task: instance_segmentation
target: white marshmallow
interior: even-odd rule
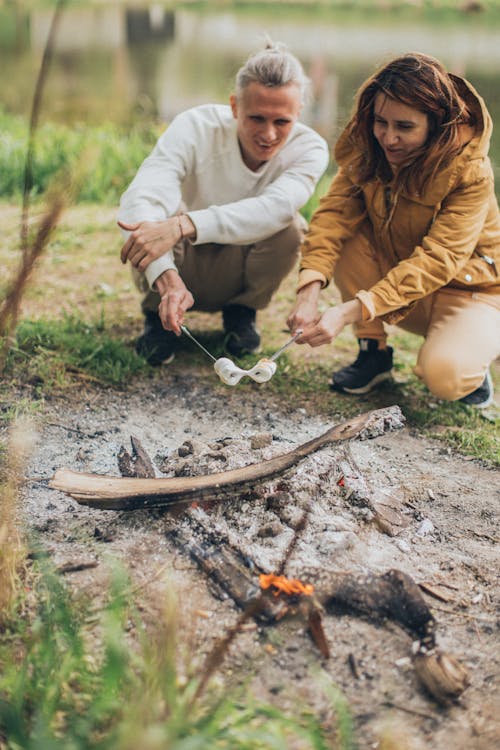
[[[251,377],[255,382],[260,383],[268,382],[272,377],[276,371],[277,367],[276,363],[270,360],[264,359],[259,360],[255,366],[248,370],[240,368],[227,358],[219,358],[214,364],[214,368],[221,381],[228,385],[235,386],[245,376]]]

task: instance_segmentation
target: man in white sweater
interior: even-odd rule
[[[222,311],[228,352],[236,356],[259,349],[260,337],[255,327],[256,310],[266,308],[282,280],[295,264],[305,224],[297,211],[306,203],[327,166],[329,157],[326,143],[318,134],[298,121],[307,81],[298,59],[278,45],[270,45],[250,58],[237,74],[235,91],[228,105],[203,105],[181,113],[168,127],[122,197],[118,220],[126,238],[121,251],[121,261],[131,263],[137,287],[145,294],[142,304],[146,324],[135,349],[153,365],[171,360],[186,312],[189,308],[209,312]]]

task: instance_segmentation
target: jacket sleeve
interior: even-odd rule
[[[382,317],[389,322],[396,322],[404,317],[415,302],[445,286],[458,276],[476,248],[485,220],[493,188],[492,178],[482,176],[461,183],[449,193],[442,203],[429,231],[407,259],[401,261],[387,273],[385,277],[367,291],[362,290],[356,295],[367,309],[370,318]]]
[[[336,263],[344,242],[353,236],[366,215],[364,198],[360,189],[355,186],[348,176],[345,170],[340,169],[334,177],[327,193],[320,201],[319,206],[314,214],[304,241],[301,247],[302,258],[300,266],[299,289],[301,285],[301,279],[322,278],[324,286],[328,285],[332,279]]]

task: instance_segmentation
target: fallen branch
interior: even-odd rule
[[[101,509],[122,510],[159,506],[167,506],[182,502],[213,498],[246,485],[252,486],[257,482],[271,478],[288,470],[310,454],[332,443],[358,438],[376,437],[389,430],[402,428],[404,418],[398,405],[365,413],[331,428],[318,437],[299,446],[290,452],[265,461],[229,471],[215,473],[209,476],[153,478],[112,477],[94,474],[76,472],[66,468],[59,469],[50,482],[49,487],[65,492],[80,503]]]

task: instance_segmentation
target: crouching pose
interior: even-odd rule
[[[230,105],[202,105],[181,113],[172,121],[122,197],[118,220],[126,238],[120,254],[123,262],[131,262],[136,283],[145,296],[141,302],[146,324],[135,348],[152,364],[159,364],[172,358],[184,315],[189,308],[209,312],[222,311],[227,351],[236,356],[259,349],[260,337],[255,327],[256,310],[266,308],[278,286],[295,265],[305,225],[297,211],[307,202],[329,161],[327,144],[318,134],[298,121],[307,80],[298,59],[278,45],[272,45],[250,57],[237,74],[234,94],[230,98]]]
[[[436,397],[484,407],[494,398],[489,366],[500,353],[500,217],[488,153],[492,122],[482,99],[466,79],[447,73],[439,61],[416,52],[396,58],[368,79],[358,93],[354,114],[335,146],[335,156],[339,169],[313,218],[303,245],[297,302],[287,321],[291,330],[305,329],[298,342],[318,346],[331,342],[347,324],[353,324],[360,346],[356,361],[332,374],[331,389],[350,393],[364,393],[389,376],[393,363],[393,349],[387,345],[386,322],[425,337],[414,371]],[[320,292],[333,278],[344,302],[319,315],[317,306]]]

